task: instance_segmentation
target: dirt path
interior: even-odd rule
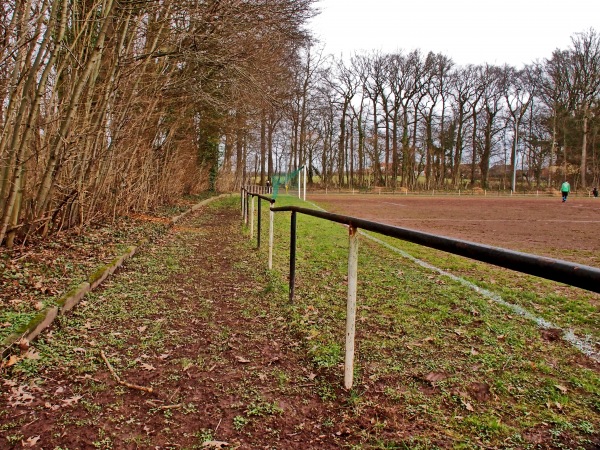
[[[31,358],[3,375],[0,399],[0,448],[86,449],[181,448],[286,448],[336,448],[360,440],[344,426],[345,407],[334,401],[339,380],[328,380],[327,375],[311,371],[301,344],[287,331],[282,312],[270,306],[273,294],[283,298],[280,280],[265,281],[264,265],[241,232],[236,200],[231,200],[229,209],[204,207],[158,242],[145,245],[108,283],[95,292],[33,345]],[[118,383],[102,356],[103,353],[122,382],[153,389],[151,393]]]

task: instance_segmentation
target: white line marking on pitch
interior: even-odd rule
[[[597,362],[600,362],[600,353],[594,350],[594,343],[591,336],[587,336],[583,339],[575,335],[572,330],[564,330],[556,325],[540,317],[536,316],[521,306],[510,303],[506,301],[498,294],[476,285],[468,281],[463,278],[450,273],[417,258],[404,251],[397,248],[377,238],[359,230],[360,234],[385,247],[420,266],[436,272],[453,280],[495,302],[511,310],[515,313],[532,321],[537,324],[539,328],[546,329],[554,328],[563,331],[563,339],[568,342],[584,354]],[[326,210],[313,203],[308,202],[315,207],[325,212]]]
[[[404,207],[406,206],[405,204],[390,202],[385,202],[381,201],[383,202],[376,202],[382,204],[386,204],[391,205]]]

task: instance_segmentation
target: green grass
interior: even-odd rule
[[[255,239],[239,250],[239,268],[252,276],[249,283],[235,291],[242,318],[258,318],[266,323],[264,331],[285,328],[291,342],[306,355],[306,370],[292,374],[282,366],[254,366],[258,350],[253,348],[243,355],[254,362],[234,384],[222,384],[215,374],[214,389],[228,398],[228,425],[242,436],[248,436],[257,425],[289,413],[274,400],[276,390],[290,404],[295,394],[306,400],[308,391],[323,404],[314,412],[324,435],[348,430],[360,441],[351,448],[414,449],[537,448],[531,436],[541,435],[547,448],[593,448],[591,442],[597,442],[600,425],[600,376],[597,368],[563,340],[545,341],[535,324],[457,282],[426,269],[365,238],[360,237],[356,355],[353,390],[342,390],[347,287],[346,283],[348,234],[343,226],[307,216],[298,215],[297,276],[294,303],[288,302],[289,238],[290,213],[275,214],[274,271],[267,272],[268,214],[264,214],[262,247],[257,253]],[[53,366],[82,376],[106,370],[98,349],[112,349],[109,359],[119,374],[139,365],[141,354],[161,355],[164,345],[185,346],[187,337],[169,333],[171,325],[195,319],[187,310],[168,307],[169,300],[186,294],[167,282],[168,274],[186,273],[180,261],[194,251],[185,245],[171,245],[166,249],[149,244],[116,279],[60,320],[50,343],[44,335],[36,344],[42,359],[19,363],[14,369],[31,378]],[[433,251],[395,241],[391,243],[421,258],[466,277],[556,323],[576,323],[575,332],[597,333],[597,318],[586,318],[586,297],[561,288],[557,295],[555,285]],[[158,389],[176,385],[188,366],[219,372],[217,367],[233,338],[248,342],[258,330],[218,326],[208,298],[199,298],[198,313],[211,337],[204,354],[171,359],[165,377],[151,382]],[[188,416],[201,416],[202,407],[180,392],[168,402],[183,404],[179,409],[156,411],[154,419],[163,421],[166,435],[173,437],[171,421]],[[88,394],[81,405],[91,416],[98,407],[91,394],[111,390],[118,395],[111,409],[116,411],[128,392],[127,388],[89,378],[82,387]],[[109,448],[115,438],[97,429],[97,448]],[[198,445],[217,436],[203,425],[196,428]],[[272,392],[264,393],[256,380],[276,380]],[[90,344],[86,330],[106,327],[111,325]],[[236,208],[236,198],[212,204],[212,208]],[[131,345],[141,326],[146,327],[139,345]],[[14,429],[6,430],[16,443],[22,438]],[[277,205],[299,201],[281,195]],[[146,436],[134,434],[131,443],[143,442]],[[64,414],[64,422],[79,420]],[[98,427],[97,422],[81,426]]]
[[[356,372],[356,389],[370,389],[381,384],[382,394],[370,400],[396,404],[404,416],[426,422],[428,430],[447,430],[457,448],[481,444],[492,446],[510,442],[517,446],[524,442],[521,436],[529,430],[543,429],[554,445],[586,446],[591,433],[598,432],[600,383],[599,371],[584,368],[576,361],[585,357],[563,340],[551,342],[543,340],[537,326],[529,320],[448,278],[423,268],[363,237],[360,241],[359,264]],[[320,219],[298,214],[295,300],[286,310],[293,330],[303,337],[303,344],[316,369],[328,370],[341,384],[344,342],[348,237],[345,227]],[[595,295],[549,282],[392,239],[381,238],[393,246],[499,294],[507,301],[524,307],[536,315],[583,336],[590,335],[594,341],[600,340],[599,311],[592,303]],[[276,213],[274,267],[283,280],[287,274],[289,261],[289,213]],[[311,207],[292,197],[280,196],[276,205],[293,204]],[[318,386],[322,400],[334,400],[329,385]],[[430,373],[444,373],[444,379],[430,383],[425,378]],[[472,386],[487,385],[485,395],[478,397]],[[376,439],[370,434],[365,438],[374,445]],[[269,223],[265,220],[263,228],[266,237]]]

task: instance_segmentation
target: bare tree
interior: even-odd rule
[[[590,112],[592,104],[598,97],[600,93],[600,36],[594,29],[590,29],[588,32],[578,33],[572,38],[572,54],[574,74],[574,86],[582,118],[582,136],[580,170],[581,184],[584,189],[586,188],[587,162],[587,154]]]

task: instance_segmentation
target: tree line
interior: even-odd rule
[[[520,69],[510,66],[480,65],[456,66],[448,55],[417,51],[357,54],[348,59],[325,57],[308,48],[297,72],[296,92],[278,129],[283,147],[272,151],[283,156],[290,166],[307,164],[310,183],[334,187],[353,187],[384,186],[392,188],[437,189],[466,187],[488,189],[493,186],[510,189],[554,188],[567,178],[577,189],[584,189],[600,182],[600,37],[594,29],[572,35],[571,46],[564,50],[556,49],[549,58],[533,62]],[[264,170],[253,169],[263,181]],[[275,170],[290,170],[284,166]]]
[[[0,244],[9,246],[68,228],[80,227],[169,204],[182,195],[207,190],[232,191],[247,183],[261,183],[306,164],[310,185],[328,187],[446,188],[467,185],[488,188],[498,166],[506,178],[512,171],[521,185],[554,186],[565,177],[581,189],[599,180],[599,131],[600,38],[593,29],[573,36],[570,47],[520,69],[487,65],[457,67],[449,56],[412,50],[408,52],[357,54],[348,60],[322,54],[306,26],[316,12],[314,0],[23,0],[7,0],[0,8]]]
[[[34,235],[45,235],[69,227],[77,227],[152,208],[185,194],[213,187],[218,181],[219,146],[225,134],[243,135],[244,124],[269,105],[275,105],[282,85],[299,59],[299,51],[308,41],[305,22],[314,15],[313,0],[6,0],[0,7],[0,242],[9,247]],[[239,166],[232,177],[242,177],[242,153],[238,153]]]

